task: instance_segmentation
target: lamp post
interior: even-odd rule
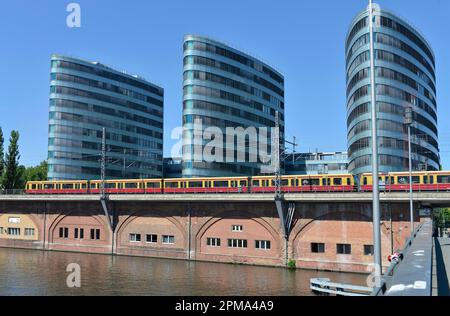
[[[414,215],[413,196],[412,185],[413,187],[412,180],[412,168],[411,145],[411,126],[413,122],[413,114],[412,108],[408,106],[408,107],[405,108],[405,114],[404,123],[407,127],[408,137],[408,143],[409,173],[409,191],[410,213],[410,224],[411,236],[413,235],[414,231]]]

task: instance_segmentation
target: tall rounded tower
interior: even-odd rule
[[[407,127],[405,123],[405,110],[411,108],[413,121],[411,127],[412,170],[438,170],[440,165],[438,139],[435,64],[435,57],[430,46],[421,34],[405,21],[375,4],[374,52],[379,162],[379,172],[403,171],[408,170],[408,144]],[[356,174],[372,171],[371,160],[371,103],[369,10],[365,10],[355,17],[351,25],[346,40],[347,119],[349,166],[349,171]]]

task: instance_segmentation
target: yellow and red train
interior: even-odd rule
[[[105,180],[105,192],[112,194],[136,194],[191,193],[248,193],[275,192],[275,176],[256,176],[252,177],[226,177],[204,178],[155,179]],[[372,192],[372,174],[363,174],[358,177],[348,174],[326,174],[322,175],[286,175],[281,177],[282,192]],[[74,180],[70,181],[31,181],[26,183],[26,194],[99,194],[101,187],[102,180]],[[412,179],[412,186],[414,191],[450,191],[450,171],[424,171],[422,172],[413,172]],[[409,174],[404,172],[380,174],[380,187],[386,191],[409,191]]]

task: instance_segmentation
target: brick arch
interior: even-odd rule
[[[314,242],[313,238],[309,239],[307,236],[318,236],[317,231],[311,232],[312,229],[319,229],[312,224],[321,220],[328,221],[341,217],[343,211],[337,211],[333,210],[325,213],[313,219],[304,220],[299,222],[290,239],[292,252],[291,253],[293,259],[301,261],[301,267],[310,267],[322,269],[334,269],[338,268],[344,270],[360,269],[358,271],[365,272],[368,264],[372,262],[371,257],[363,255],[363,250],[362,245],[365,239],[366,234],[372,236],[372,218],[368,214],[351,210],[347,211],[346,216],[340,225],[345,225],[342,229],[359,229],[359,226],[350,226],[357,222],[361,223],[363,230],[359,231],[361,235],[353,238],[347,238],[349,244],[358,245],[362,247],[352,247],[352,252],[348,261],[342,261],[341,255],[335,253],[335,251],[329,248],[330,243],[340,243],[336,239],[336,234],[332,233],[328,235],[324,232],[324,241],[327,245],[325,249],[325,253],[311,253],[308,242]],[[385,229],[381,229],[382,247],[382,252],[387,253],[390,244],[388,235]],[[372,244],[372,239],[369,240],[366,244]],[[371,229],[366,233],[366,227]],[[316,242],[322,242],[319,237]],[[354,218],[355,214],[359,218]],[[354,267],[350,269],[349,266]]]
[[[250,211],[246,211],[245,213],[237,211],[229,212],[231,211],[224,211],[214,215],[204,223],[203,223],[195,235],[195,248],[196,250],[200,249],[201,240],[205,233],[215,224],[224,219],[235,218],[245,219],[249,219],[257,223],[263,227],[272,237],[275,243],[276,249],[277,251],[281,251],[281,245],[280,241],[281,239],[280,235],[269,222],[261,218],[256,214]],[[242,214],[248,214],[248,217]]]
[[[48,228],[48,236],[47,238],[48,242],[52,243],[54,238],[54,231],[55,229],[62,220],[72,215],[75,215],[79,216],[78,214],[74,214],[77,212],[75,211],[71,211],[71,212],[64,214],[59,214],[52,222]],[[108,236],[110,236],[110,231],[109,224],[101,217],[103,216],[95,215],[82,215],[85,216],[91,217],[93,218],[106,229],[103,230],[108,233]]]
[[[15,214],[21,216],[25,216],[29,219],[30,219],[34,227],[31,228],[33,228],[37,231],[38,235],[37,236],[38,239],[36,240],[40,240],[43,235],[43,233],[41,230],[41,225],[40,225],[38,217],[40,215],[36,214],[27,213],[15,212],[14,211],[12,212],[1,213],[0,216],[7,215]]]
[[[121,235],[127,226],[137,219],[145,216],[142,211],[136,211],[127,216],[125,220],[124,220],[117,226],[117,230],[115,235],[115,239],[114,241],[116,245],[120,245],[120,239]],[[166,219],[172,223],[178,230],[182,235],[185,243],[187,244],[188,238],[186,230],[180,222],[174,217],[165,215],[166,212],[158,211],[152,211],[152,214],[146,217],[160,217]]]
[[[341,215],[343,211],[339,211],[334,210],[327,212],[326,212],[315,218],[306,220],[298,219],[295,224],[294,228],[291,233],[290,236],[289,241],[294,242],[298,239],[299,235],[304,233],[309,228],[313,222],[326,219],[331,216],[335,214]],[[366,219],[371,221],[371,217],[359,211],[355,210],[350,210],[346,212],[348,213],[352,213],[360,215],[363,219]]]

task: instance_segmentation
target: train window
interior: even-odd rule
[[[82,183],[84,184],[81,184],[81,189],[86,189],[87,188],[87,184],[86,183]]]
[[[351,185],[351,179],[349,178],[346,179],[346,184],[347,186]]]
[[[213,182],[209,181],[205,181],[205,187],[207,188],[211,188],[212,187],[211,183]]]
[[[245,180],[241,180],[240,183],[241,188],[242,187],[246,187],[247,185],[247,181]]]
[[[32,190],[36,190],[37,186],[36,184],[32,184],[31,187]]]
[[[428,184],[428,176],[423,176],[423,184]]]
[[[228,181],[214,181],[214,187],[223,188],[224,188],[228,187],[229,183],[228,185]]]
[[[450,183],[450,176],[448,175],[444,175],[446,176],[437,176],[437,183]]]
[[[327,178],[323,178],[322,181],[322,185],[325,186],[330,186],[331,184],[331,179]]]
[[[284,186],[289,186],[289,180],[288,179],[284,179],[282,180],[281,181],[281,185]]]
[[[160,188],[160,184],[157,182],[147,182],[146,184],[146,188]]]
[[[165,182],[165,187],[168,188],[177,188],[179,187],[179,183],[177,182]]]
[[[189,187],[192,188],[202,188],[203,186],[203,182],[201,181],[190,181],[189,183]]]
[[[90,183],[90,188],[93,189],[97,188],[97,184],[95,183]]]
[[[71,183],[67,184],[62,184],[62,189],[68,190],[69,189],[73,189],[73,184]]]
[[[429,182],[430,184],[434,184],[434,176],[430,176],[429,179],[430,181]]]
[[[52,183],[46,183],[45,185],[44,183],[44,188],[45,190],[49,190],[54,189],[54,184]]]
[[[255,187],[259,187],[260,185],[259,180],[253,180],[252,182],[252,186]]]
[[[334,178],[333,181],[334,185],[342,185],[342,179],[340,178]]]
[[[363,185],[367,185],[368,184],[368,180],[367,177],[363,177]]]
[[[230,181],[231,188],[232,186],[233,188],[238,186],[236,186],[236,181],[232,180],[233,181]]]
[[[105,183],[105,188],[110,189],[115,189],[116,187],[116,183],[112,182],[114,183]]]
[[[128,182],[130,183],[125,183],[125,188],[128,189],[133,189],[138,188],[138,183],[134,182]]]
[[[409,176],[401,176],[399,177],[398,178],[398,184],[409,184]],[[412,179],[412,183],[415,184],[419,184],[420,182],[420,177],[418,176],[413,176]]]

